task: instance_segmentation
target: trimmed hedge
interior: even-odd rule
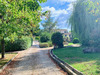
[[[49,47],[49,44],[47,43],[40,43],[39,46],[41,48],[45,48]]]
[[[40,43],[39,46],[40,48],[44,48],[51,47],[53,46],[52,42],[48,41],[50,42],[42,43]]]
[[[10,40],[5,40],[5,51],[7,52],[11,51],[15,51],[24,50],[28,48],[32,45],[33,41],[33,39],[29,37],[23,37],[19,39],[17,39],[13,42],[9,41]],[[0,47],[0,51],[1,53],[1,49]]]

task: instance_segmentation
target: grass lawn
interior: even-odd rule
[[[68,43],[68,45],[73,45],[73,43]]]
[[[5,58],[3,59],[0,59],[0,68],[1,68],[10,60],[18,53],[6,53],[5,56]],[[0,53],[0,58],[1,58],[1,54]]]
[[[82,48],[80,47],[81,48],[77,47],[78,48],[74,47],[68,47],[70,48],[66,48],[58,49],[54,50],[54,54],[56,55],[61,59],[69,64],[73,67],[82,72],[83,74],[88,75],[100,75],[100,53],[91,53],[85,54],[82,52]]]
[[[63,46],[69,46],[74,44],[72,43],[67,43],[69,44]]]

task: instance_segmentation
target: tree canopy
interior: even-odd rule
[[[42,13],[41,12],[41,7],[39,3],[45,2],[47,0],[0,0],[0,38],[1,42],[3,51],[4,51],[4,38],[8,37],[9,36],[17,34],[15,35],[20,36],[25,35],[23,36],[30,35],[31,33],[33,28],[38,27],[37,25],[38,25],[41,20],[40,17]],[[3,53],[2,55],[3,55],[2,57],[4,57],[4,52]]]
[[[87,46],[100,47],[99,45],[100,41],[100,34],[99,36],[100,32],[100,12],[99,14],[100,8],[100,1],[98,0],[78,0],[74,5],[74,9],[72,14],[69,20],[70,25],[71,23],[72,29],[72,33],[74,37],[78,37],[81,41],[83,45]]]
[[[46,20],[42,25],[44,29],[44,31],[51,32],[52,32],[52,30],[56,27],[57,21],[54,21],[52,17],[51,18],[51,13],[50,10],[47,14]]]

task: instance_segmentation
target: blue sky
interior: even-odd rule
[[[76,1],[77,0],[47,0],[47,2],[41,4],[42,8],[42,12],[49,10],[51,11],[52,17],[55,19],[53,20],[58,20],[58,28],[65,29],[67,29],[65,28],[70,29],[70,27],[68,28],[68,24],[66,23],[69,17],[70,16],[73,9],[73,7],[72,3]],[[43,26],[39,27],[42,28],[42,27]]]

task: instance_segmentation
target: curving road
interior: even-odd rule
[[[39,48],[38,45],[39,44],[36,40],[34,43],[33,41],[33,46],[27,50],[19,52],[19,54],[13,62],[13,63],[8,66],[8,68],[7,68],[3,71],[1,75],[65,75],[65,73],[61,72],[60,68],[57,68],[57,67],[49,57],[48,54],[48,50],[51,48]]]

